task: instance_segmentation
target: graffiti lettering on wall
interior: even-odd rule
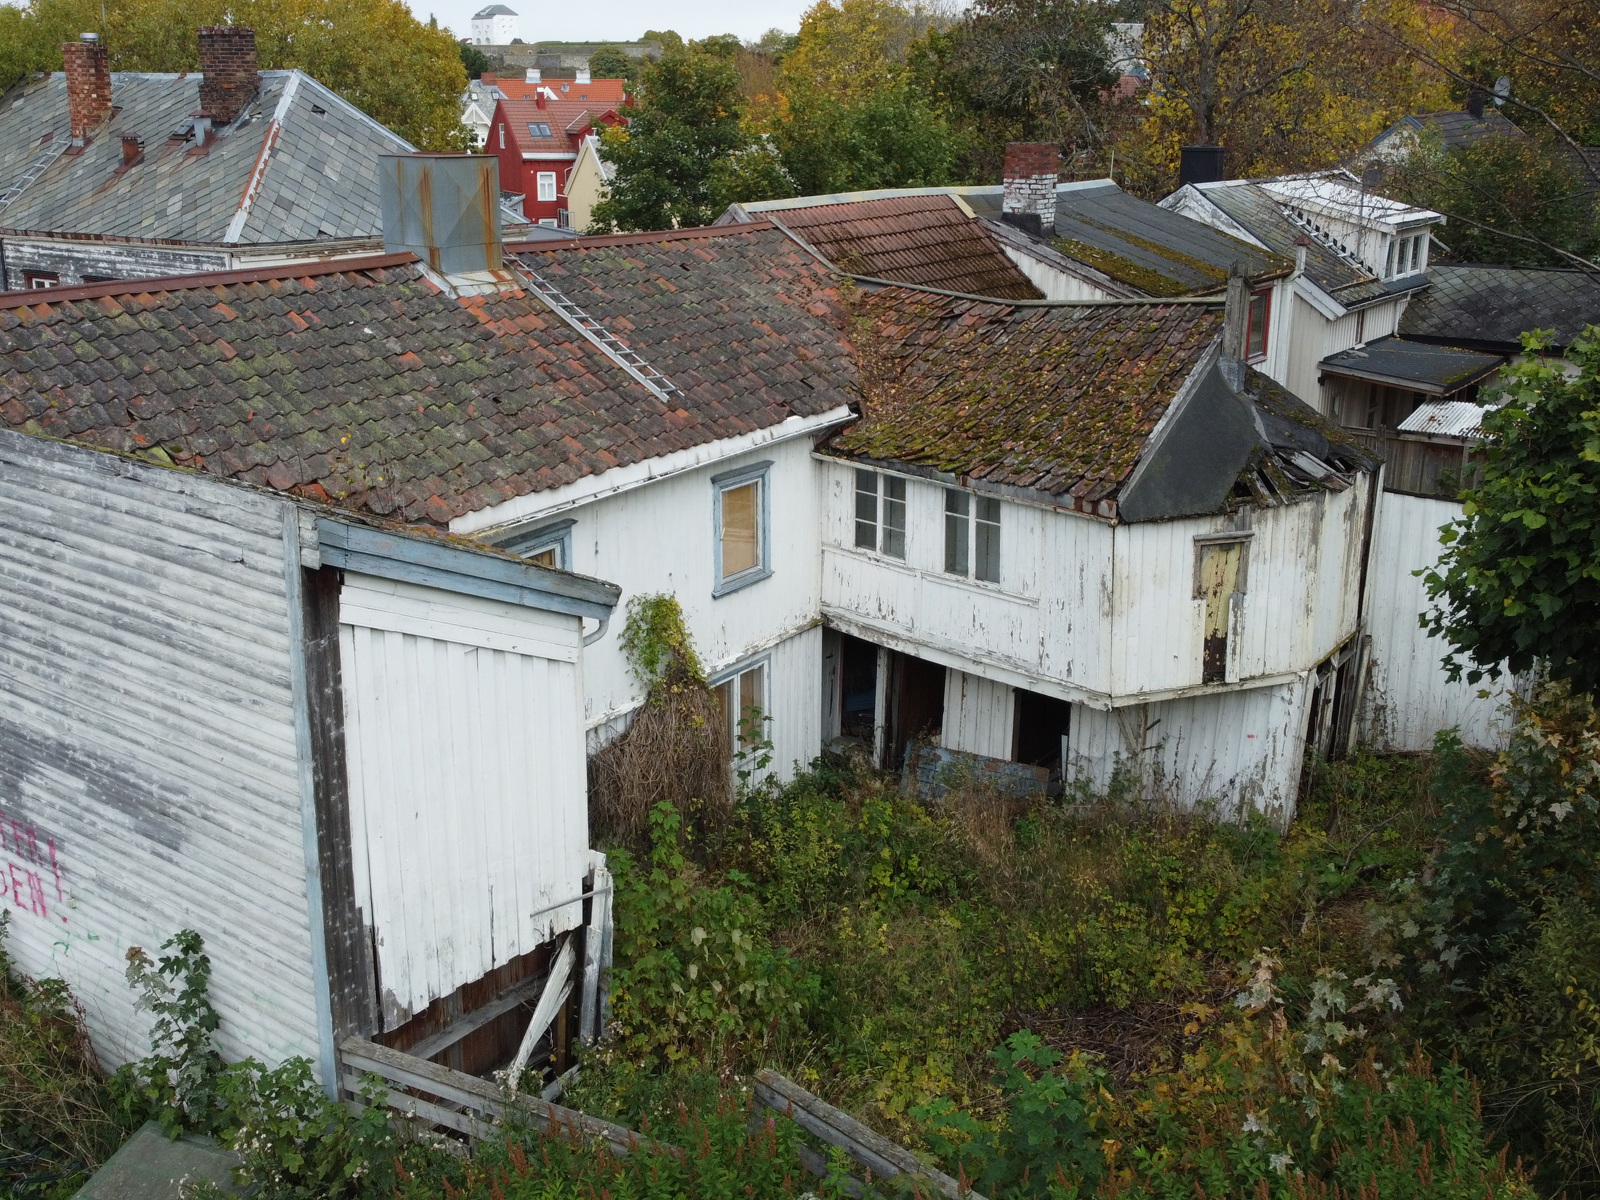
[[[63,923],[67,922],[66,892],[56,839],[0,809],[0,905],[47,919],[54,917]]]

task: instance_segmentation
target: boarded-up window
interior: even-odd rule
[[[1227,677],[1229,638],[1234,595],[1243,592],[1246,538],[1228,534],[1225,538],[1212,538],[1197,542],[1196,581],[1196,596],[1204,601],[1202,665],[1202,683],[1224,683]]]
[[[771,463],[758,463],[714,478],[717,567],[714,595],[722,595],[764,578],[771,573],[768,548],[767,477]]]
[[[722,561],[724,578],[753,568],[758,564],[759,540],[758,518],[760,485],[757,481],[727,489],[722,494]]]

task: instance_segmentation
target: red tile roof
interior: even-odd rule
[[[525,290],[455,300],[434,288],[407,255],[174,280],[124,281],[0,297],[0,424],[283,490],[382,517],[429,525],[616,467],[831,410],[855,400],[854,366],[833,281],[808,255],[771,227],[745,227],[629,244],[578,245],[549,274],[683,389],[664,400],[643,387]]]
[[[516,77],[501,77],[486,73],[479,78],[486,85],[496,87],[505,97],[513,99],[532,99],[536,89],[542,88],[555,92],[561,101],[577,101],[604,107],[623,104],[627,94],[627,81],[623,79],[593,79],[587,84],[580,84],[571,79],[548,79],[538,83],[531,83]]]
[[[761,215],[788,228],[836,266],[849,273],[998,299],[1037,299],[1043,297],[983,227],[946,194],[905,196],[774,210]]]
[[[533,100],[501,99],[497,105],[498,119],[504,120],[518,147],[524,153],[563,153],[576,155],[579,148],[579,136],[584,129],[602,122],[602,118],[613,112],[610,107],[574,101],[547,102],[542,108]],[[548,137],[535,135],[529,127],[535,124],[547,125],[551,131]],[[618,119],[612,114],[611,121]]]

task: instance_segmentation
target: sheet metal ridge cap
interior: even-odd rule
[[[556,250],[583,249],[596,246],[643,244],[666,241],[706,239],[756,233],[778,227],[768,219],[745,223],[717,226],[699,226],[669,230],[597,235],[583,235],[553,244],[545,242],[527,242],[507,244],[504,249],[509,253],[531,250]]]
[[[396,253],[188,275],[119,280],[57,288],[0,292],[0,310],[70,302],[111,296],[149,294],[284,279],[303,278],[380,269],[420,261],[415,254],[407,251]]]
[[[488,545],[464,545],[455,540],[445,541],[412,532],[378,528],[340,516],[318,515],[319,547],[438,570],[577,601],[604,609],[608,615],[621,596],[621,586],[607,581],[546,567],[515,557]]]
[[[1051,308],[1090,308],[1135,305],[1159,306],[1180,305],[1201,305],[1222,308],[1225,298],[1218,294],[1169,297],[1142,296],[1104,299],[1061,300],[1043,299],[1008,299],[963,293],[929,286],[839,272],[844,277],[859,283],[880,287],[923,292],[982,303],[1008,307]]]

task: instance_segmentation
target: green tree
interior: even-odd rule
[[[794,46],[784,56],[776,82],[782,98],[766,124],[786,170],[803,194],[887,187],[940,185],[953,182],[957,150],[952,130],[907,63],[935,24],[926,9],[888,0],[820,0],[804,16]]]
[[[425,25],[413,16],[402,0],[104,0],[36,0],[21,10],[0,10],[0,73],[0,81],[13,81],[21,72],[62,69],[61,44],[90,29],[104,36],[113,71],[198,71],[197,26],[230,23],[255,27],[262,68],[301,68],[386,126],[427,150],[465,149],[469,136],[460,124],[458,102],[468,80],[458,43],[445,31]]]
[[[480,50],[468,43],[459,43],[460,54],[463,66],[469,78],[478,79],[490,66],[488,57]]]
[[[629,127],[607,130],[602,136],[603,155],[617,167],[607,198],[595,206],[592,228],[596,231],[659,229],[710,223],[732,200],[752,197],[739,195],[740,185],[767,173],[755,168],[770,153],[743,125],[744,101],[734,55],[740,44],[732,37],[718,37],[666,50],[660,60],[646,67],[640,76],[640,103]]]
[[[1487,453],[1482,485],[1465,493],[1464,516],[1441,531],[1446,549],[1437,568],[1424,577],[1434,608],[1422,618],[1425,626],[1452,646],[1444,662],[1452,678],[1498,678],[1503,667],[1519,675],[1538,665],[1584,692],[1600,692],[1600,327],[1591,326],[1569,347],[1569,364],[1538,356],[1549,340],[1539,332],[1523,336],[1530,358],[1509,368],[1503,376],[1503,406],[1484,413]],[[1578,369],[1570,378],[1564,366]]]
[[[1394,171],[1389,183],[1390,194],[1449,216],[1447,239],[1453,256],[1463,261],[1528,266],[1590,266],[1600,250],[1600,234],[1594,196],[1587,192],[1568,158],[1545,142],[1517,134],[1486,138],[1454,151],[1445,151],[1436,138],[1426,140]]]
[[[626,80],[631,84],[637,79],[639,68],[639,61],[614,44],[606,44],[596,48],[589,58],[589,68],[593,78],[620,78]]]

